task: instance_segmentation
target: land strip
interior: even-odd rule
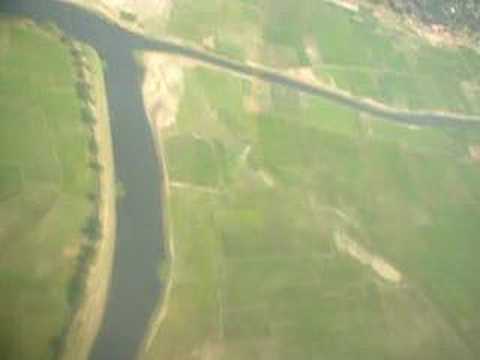
[[[107,104],[102,64],[100,59],[93,49],[87,48],[87,61],[92,67],[91,76],[94,98],[94,108],[96,119],[93,125],[94,135],[98,150],[97,159],[101,167],[99,175],[98,204],[98,214],[100,226],[99,232],[101,236],[97,241],[95,248],[94,259],[88,271],[83,301],[73,319],[68,332],[62,358],[66,360],[80,360],[87,359],[90,350],[97,334],[104,314],[111,276],[115,241],[116,219],[116,211],[115,176],[109,113]]]

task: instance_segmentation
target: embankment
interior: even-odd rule
[[[64,348],[61,356],[62,360],[80,360],[87,359],[91,348],[96,337],[104,314],[111,276],[114,250],[116,225],[115,188],[114,164],[109,112],[106,97],[102,63],[98,56],[92,48],[86,48],[87,62],[91,68],[92,82],[92,92],[94,96],[94,109],[96,120],[92,127],[98,151],[97,160],[101,168],[98,181],[99,186],[98,193],[98,213],[101,237],[97,240],[93,262],[88,270],[87,278],[83,295],[82,301],[73,318],[65,340]]]
[[[158,304],[147,328],[145,337],[140,347],[139,357],[147,351],[168,311],[168,304],[174,277],[175,245],[172,223],[169,208],[169,188],[170,184],[162,137],[167,130],[175,125],[179,102],[184,90],[184,77],[183,68],[192,64],[175,57],[157,53],[144,53],[141,58],[141,65],[144,69],[144,75],[142,93],[145,107],[154,142],[157,158],[161,167],[164,180],[162,188],[162,201],[164,210],[163,217],[164,240],[168,259],[164,259],[159,270],[162,280],[165,284],[160,294]]]

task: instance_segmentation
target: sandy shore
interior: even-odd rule
[[[163,140],[165,133],[175,127],[177,113],[180,101],[184,91],[184,68],[195,66],[194,63],[184,59],[159,53],[143,53],[142,58],[142,63],[145,69],[142,90],[145,108],[153,136],[156,153],[162,169],[163,177],[162,199],[164,219],[163,217],[164,238],[168,259],[162,260],[167,262],[168,268],[164,275],[166,283],[159,298],[159,302],[146,331],[146,335],[139,350],[139,359],[146,353],[168,311],[168,306],[173,282],[175,275],[173,271],[175,259],[175,246],[174,235],[172,231],[172,221],[169,209],[169,194],[170,184],[167,161],[164,155]]]
[[[98,241],[96,248],[95,259],[89,270],[84,299],[73,319],[68,332],[63,353],[61,357],[64,360],[70,359],[79,360],[87,359],[101,324],[106,304],[107,296],[110,284],[115,241],[116,221],[114,163],[110,124],[103,74],[102,64],[94,50],[88,48],[88,61],[94,69],[93,86],[95,97],[95,110],[98,118],[93,127],[94,135],[98,148],[98,160],[102,167],[99,177],[99,198],[98,203],[102,237]]]
[[[172,0],[59,0],[61,1],[75,4],[103,16],[110,21],[128,30],[144,34],[145,23],[153,18],[157,21],[167,21],[173,5]],[[125,13],[133,16],[132,20],[126,20]]]

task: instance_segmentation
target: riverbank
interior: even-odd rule
[[[92,92],[95,98],[94,105],[96,120],[92,127],[98,151],[97,159],[101,168],[98,181],[99,186],[98,193],[98,214],[100,227],[99,232],[102,236],[98,240],[95,248],[94,261],[89,269],[82,302],[73,319],[66,337],[64,350],[60,359],[67,360],[82,360],[87,358],[99,329],[105,310],[106,303],[111,277],[115,239],[116,222],[115,193],[115,176],[109,113],[107,104],[103,71],[101,60],[92,48],[86,47],[87,62],[92,68],[91,72],[92,78]]]
[[[143,66],[144,72],[142,87],[142,94],[147,117],[152,134],[157,159],[162,170],[163,180],[161,189],[163,209],[163,216],[162,220],[166,253],[158,271],[162,281],[167,281],[158,298],[158,303],[145,332],[145,336],[139,349],[138,357],[142,358],[147,351],[168,311],[168,305],[172,289],[174,276],[173,271],[175,260],[175,245],[173,233],[173,221],[169,205],[170,187],[169,174],[162,141],[162,133],[175,124],[178,109],[178,105],[183,89],[183,76],[182,65],[168,63],[175,57],[169,57],[162,54],[148,53],[142,53],[138,58],[139,66]],[[167,79],[172,77],[178,79],[170,82]],[[162,109],[161,112],[155,109]]]

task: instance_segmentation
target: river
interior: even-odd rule
[[[380,107],[350,96],[292,79],[270,70],[237,63],[205,52],[169,41],[149,39],[122,29],[101,17],[70,4],[48,0],[1,0],[0,11],[32,18],[40,22],[53,22],[66,34],[95,48],[106,64],[105,73],[108,103],[110,111],[116,173],[117,178],[125,189],[125,196],[117,203],[117,235],[111,286],[104,319],[90,356],[91,360],[129,360],[135,358],[162,289],[157,270],[163,255],[162,213],[161,200],[162,175],[159,160],[156,156],[152,137],[143,104],[141,88],[142,70],[134,61],[133,53],[138,50],[156,50],[191,58],[232,71],[290,87],[300,91],[326,98],[330,100],[385,119],[410,124],[436,126],[476,126],[480,123],[467,116],[397,111]]]

